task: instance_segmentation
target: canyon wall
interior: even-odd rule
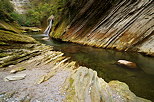
[[[108,48],[126,51],[135,51],[144,53],[148,55],[154,56],[154,5],[154,1],[152,0],[83,0],[76,0],[72,1],[69,1],[66,5],[65,10],[62,14],[57,24],[54,26],[53,31],[50,35],[54,38],[59,39],[63,39],[61,40],[66,41],[78,43],[85,45],[87,45],[104,48]]]
[[[28,10],[30,6],[30,1],[28,0],[10,0],[11,2],[14,6],[15,11],[20,14],[22,14],[26,13],[27,9]]]

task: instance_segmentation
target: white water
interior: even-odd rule
[[[53,20],[51,19],[49,24],[45,31],[44,30],[44,34],[45,34],[49,36],[49,35],[51,31]]]
[[[27,10],[30,6],[30,1],[28,0],[10,0],[10,2],[14,5],[14,9],[15,9],[17,13],[22,14],[26,13]]]

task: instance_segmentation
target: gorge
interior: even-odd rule
[[[35,0],[11,0],[18,15],[10,10],[3,10],[0,6],[0,84],[0,102],[77,102],[150,102],[154,101],[154,71],[153,67],[154,57],[154,30],[153,32],[154,24],[154,4],[153,0],[83,0],[41,0],[43,1]],[[138,68],[135,69],[130,69],[126,67],[115,64],[119,60],[126,60],[134,62]],[[48,23],[46,30],[41,32],[32,32],[33,30],[26,30],[22,28],[31,29],[31,26],[38,25],[38,27],[42,27]],[[24,26],[27,26],[25,22],[28,22],[28,27],[21,27],[19,22],[17,20],[24,17],[24,21],[22,21]],[[0,0],[0,5],[2,5],[5,0]]]

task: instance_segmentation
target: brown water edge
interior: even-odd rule
[[[124,82],[129,85],[131,91],[132,91],[138,96],[149,99],[153,101],[154,101],[154,86],[153,88],[154,82],[154,58],[152,57],[144,56],[138,53],[130,52],[121,52],[113,50],[109,50],[91,47],[87,46],[83,46],[78,44],[69,43],[52,40],[43,40],[41,39],[45,36],[42,34],[31,34],[34,38],[42,43],[54,46],[54,49],[62,52],[65,53],[66,56],[70,56],[72,61],[73,60],[78,61],[79,65],[85,66],[97,71],[99,77],[102,77],[106,81],[108,82],[112,80],[118,80]],[[138,66],[138,67],[139,68],[134,70],[119,66],[118,66],[114,64],[118,59],[123,59],[135,62]]]

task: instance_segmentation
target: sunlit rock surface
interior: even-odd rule
[[[82,44],[87,45],[105,48],[109,48],[127,51],[127,50],[131,50],[140,52],[145,53],[149,55],[154,55],[154,21],[153,16],[154,18],[154,4],[153,0],[98,0],[86,0],[82,1],[82,0],[77,1],[70,1],[67,5],[68,9],[67,13],[65,10],[65,12],[59,21],[59,23],[55,26],[54,31],[51,35],[52,37],[61,39],[64,41],[69,41]]]

